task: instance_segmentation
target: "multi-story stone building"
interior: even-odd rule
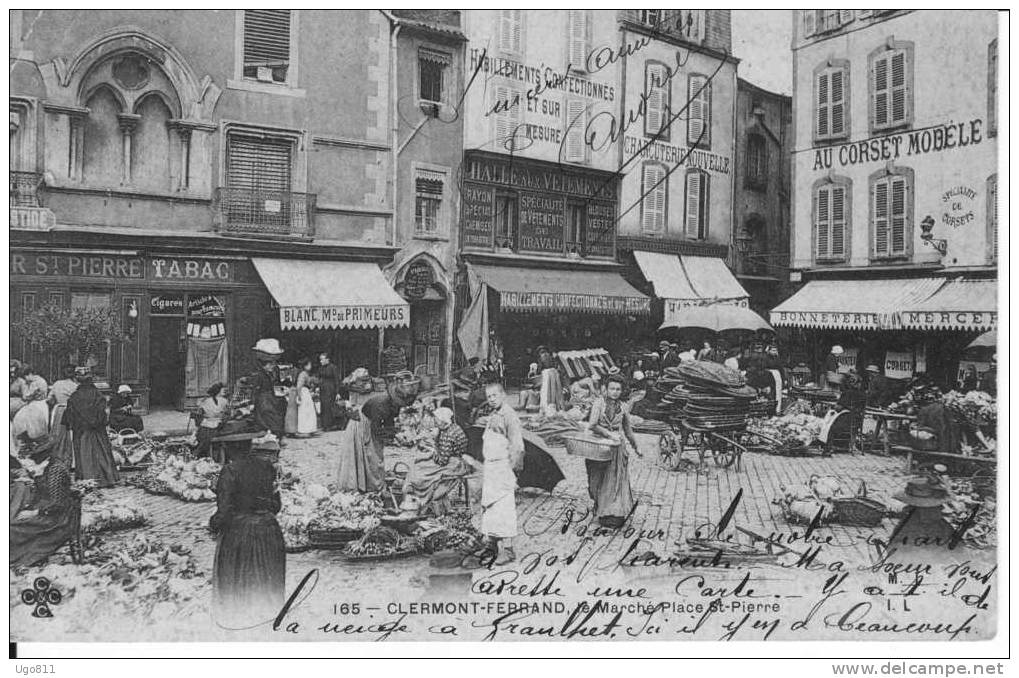
[[[978,334],[996,326],[998,113],[997,58],[998,17],[994,11],[798,10],[794,14],[794,127],[792,268],[806,285],[771,314],[774,325],[809,329],[803,344],[820,347],[818,361],[833,343],[846,348],[845,366],[877,363],[890,376],[904,378],[926,372],[951,383],[960,350]]]
[[[738,279],[750,295],[750,307],[765,317],[786,296],[789,285],[789,240],[790,228],[792,136],[792,97],[765,90],[741,78],[737,82],[736,118],[737,122],[734,217],[734,270]]]
[[[345,370],[364,365],[377,371],[387,329],[414,324],[414,307],[406,298],[438,301],[452,254],[440,244],[419,247],[415,202],[393,200],[398,187],[413,182],[427,201],[420,231],[436,238],[440,227],[451,229],[454,194],[449,187],[458,165],[445,147],[459,144],[459,125],[430,125],[432,105],[457,100],[459,42],[454,18],[443,16],[437,28],[417,19],[398,29],[398,18],[377,11],[253,10],[159,12],[154,11],[12,11],[11,32],[11,305],[14,316],[48,303],[74,308],[111,306],[122,311],[126,334],[93,359],[104,380],[132,384],[144,406],[175,406],[202,393],[211,379],[231,380],[250,369],[250,347],[261,335],[281,338],[290,359],[325,351]],[[398,90],[427,73],[429,90],[402,102]],[[29,337],[12,337],[12,355],[36,360]],[[425,330],[424,362],[441,360],[448,348],[433,351],[432,334]],[[385,264],[404,297],[396,293],[379,268]],[[413,245],[394,261],[400,245]],[[411,252],[431,269],[415,265]]]

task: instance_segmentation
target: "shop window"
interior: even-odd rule
[[[752,133],[747,135],[746,166],[746,187],[757,190],[765,190],[767,186],[767,178],[768,158],[766,140],[762,134]]]
[[[997,94],[998,90],[997,84],[998,74],[998,49],[997,38],[988,45],[987,89],[988,93],[987,97],[988,101],[987,105],[988,109],[987,117],[988,121],[988,136],[996,136],[997,132],[997,118],[998,98]]]
[[[291,60],[291,10],[282,10],[259,9],[261,10],[243,10],[243,77],[269,83],[287,83]]]
[[[849,64],[848,60],[831,60],[815,69],[814,73],[815,113],[814,138],[816,142],[847,138],[850,132],[849,117],[849,85],[850,81]]]
[[[893,167],[873,174],[870,181],[871,241],[871,257],[875,259],[906,257],[910,254],[912,237],[913,185],[913,174],[911,169]]]
[[[446,100],[447,79],[446,75],[451,59],[449,55],[431,50],[421,49],[418,54],[419,92],[419,99],[426,102],[441,103]]]
[[[497,192],[495,207],[495,244],[496,248],[516,249],[516,228],[518,216],[517,194],[506,192]]]
[[[493,136],[497,150],[504,150],[510,152],[516,150],[516,138],[521,121],[522,95],[520,91],[506,86],[496,85],[493,89],[493,100],[490,108],[493,127]]]
[[[641,217],[642,229],[645,233],[660,234],[665,232],[667,217],[668,170],[664,164],[653,162],[645,162],[642,168],[641,205],[642,213]]]
[[[709,197],[710,179],[708,173],[701,170],[688,170],[686,174],[685,219],[685,233],[687,238],[702,240],[706,239],[708,235],[709,207]]]
[[[580,256],[585,256],[585,239],[587,215],[585,203],[567,203],[567,217],[566,248],[567,254],[572,254]]]
[[[435,236],[440,234],[440,217],[444,186],[444,175],[436,172],[419,171],[415,180],[416,197],[415,202],[415,236]]]
[[[588,106],[584,100],[576,99],[568,99],[565,106],[566,114],[566,121],[565,126],[567,130],[565,144],[565,161],[570,162],[582,163],[588,161],[588,145],[585,141],[585,135],[588,122]]]
[[[689,75],[687,98],[688,103],[687,116],[687,144],[692,147],[709,149],[711,144],[711,85],[707,76],[697,74]]]
[[[520,54],[522,51],[522,10],[514,9],[508,10],[504,9],[499,11],[498,42],[500,51],[512,54]]]
[[[998,257],[998,197],[997,192],[998,182],[998,178],[997,174],[993,174],[986,181],[987,201],[986,211],[987,217],[987,244],[988,255],[990,262],[996,264]]]
[[[846,260],[848,251],[848,227],[850,223],[851,185],[848,179],[838,177],[822,179],[814,185],[813,200],[814,258],[817,263],[841,262]]]
[[[663,63],[649,60],[645,65],[645,85],[644,90],[646,98],[645,111],[645,135],[654,136],[661,141],[669,141],[671,125],[670,113],[671,97],[671,81],[668,67]]]
[[[586,72],[587,68],[587,59],[591,49],[591,22],[588,10],[577,9],[579,10],[568,10],[567,15],[567,63],[571,70],[575,71]]]
[[[71,291],[70,306],[72,311],[78,310],[82,311],[107,310],[112,307],[112,294],[108,292],[83,292]],[[109,376],[108,371],[110,346],[108,341],[105,346],[98,348],[92,356],[77,356],[79,362],[87,360],[92,365],[95,375],[103,377]]]
[[[875,133],[911,124],[913,116],[912,86],[913,82],[913,50],[912,43],[891,41],[872,52],[869,59],[870,107],[870,115],[871,131]]]

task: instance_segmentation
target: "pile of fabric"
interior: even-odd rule
[[[182,632],[208,612],[211,590],[208,579],[198,568],[188,549],[180,544],[169,545],[140,534],[118,551],[101,551],[82,565],[71,564],[68,556],[52,557],[46,566],[21,568],[11,571],[10,592],[10,611],[13,628],[33,628],[39,621],[31,617],[33,607],[22,603],[21,592],[44,586],[59,592],[59,603],[51,608],[52,617],[46,620],[48,637],[58,638],[77,633],[97,634],[126,641],[125,631],[136,639],[144,636],[145,629],[157,630],[162,639],[172,639],[177,632]]]
[[[139,487],[152,494],[168,495],[187,501],[199,502],[204,501],[215,501],[216,497],[215,491],[221,469],[220,465],[208,459],[186,460],[176,455],[169,455],[164,460],[155,463],[142,475],[128,479],[128,483]]]
[[[571,410],[564,412],[555,412],[548,414],[540,414],[524,420],[522,424],[525,429],[540,436],[547,446],[561,446],[565,445],[563,434],[575,433],[583,429],[583,421],[574,414],[570,414],[576,410]]]

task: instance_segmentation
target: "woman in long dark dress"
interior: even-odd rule
[[[43,474],[35,480],[35,511],[27,516],[10,515],[9,531],[10,566],[14,567],[32,564],[53,554],[66,543],[71,542],[74,549],[78,547],[77,541],[80,522],[80,506],[71,493],[71,476],[65,452],[66,448],[55,445],[53,439],[49,438],[30,454],[37,464],[48,458],[49,462]]]
[[[252,388],[252,400],[254,407],[253,413],[256,425],[261,429],[271,431],[278,439],[282,440],[284,433],[284,408],[281,400],[275,395],[276,375],[276,363],[267,361],[260,364],[260,369],[247,379]]]
[[[284,601],[286,556],[283,535],[275,516],[281,509],[280,495],[275,485],[276,473],[272,453],[252,449],[234,457],[221,473],[217,486],[217,510],[210,520],[210,529],[219,535],[213,572],[214,606],[218,623],[227,626],[246,626],[272,619],[279,611]]]
[[[636,440],[630,424],[629,415],[624,409],[620,399],[624,386],[623,380],[614,374],[607,378],[605,395],[593,403],[589,420],[592,432],[597,435],[615,440],[612,459],[606,462],[585,460],[587,471],[590,496],[594,502],[594,511],[600,523],[607,527],[619,527],[634,508],[634,501],[628,471],[627,443],[639,455]]]
[[[95,479],[102,488],[114,485],[119,479],[107,430],[106,400],[93,383],[90,373],[83,370],[77,373],[78,389],[68,398],[66,411],[63,416],[63,425],[71,430],[76,479],[81,480]]]
[[[328,355],[323,353],[319,355],[320,366],[317,373],[319,381],[321,416],[321,426],[324,432],[336,429],[338,424],[335,414],[335,406],[342,375],[336,365],[332,364]]]

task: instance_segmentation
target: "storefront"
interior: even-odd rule
[[[409,326],[386,330],[385,341],[386,350],[396,360],[402,361],[403,369],[409,369],[427,382],[427,386],[443,381],[448,377],[447,370],[452,333],[452,296],[449,283],[440,264],[435,258],[422,253],[395,269],[393,276],[393,289],[409,304]]]
[[[840,369],[844,371],[854,368],[861,373],[868,365],[875,364],[888,378],[906,380],[923,375],[944,386],[952,387],[956,381],[959,361],[965,348],[980,334],[995,329],[997,321],[997,284],[995,280],[951,280],[930,277],[911,279],[854,280],[814,280],[772,311],[771,322],[777,327],[794,328],[800,333],[799,342],[811,348],[805,360],[816,378],[832,345],[841,345],[845,351],[840,359]]]
[[[263,312],[268,306],[268,296],[249,260],[241,257],[199,257],[172,253],[144,255],[136,250],[36,249],[11,249],[10,266],[12,321],[17,322],[28,312],[50,304],[66,309],[114,309],[120,314],[121,336],[112,338],[93,360],[97,381],[114,385],[125,382],[135,391],[141,411],[154,407],[178,407],[198,397],[215,381],[231,382],[243,373],[248,351],[260,331]],[[55,377],[65,357],[43,354],[33,348],[29,340],[12,332],[10,355],[33,363],[48,380]]]
[[[398,295],[386,280],[377,264],[367,262],[253,258],[254,267],[271,296],[273,313],[270,329],[263,335],[279,338],[285,351],[284,360],[293,364],[306,357],[316,362],[318,353],[326,352],[345,375],[362,366],[376,376],[396,371],[386,367],[383,351],[386,329],[405,327],[410,323],[410,310],[406,301]]]

